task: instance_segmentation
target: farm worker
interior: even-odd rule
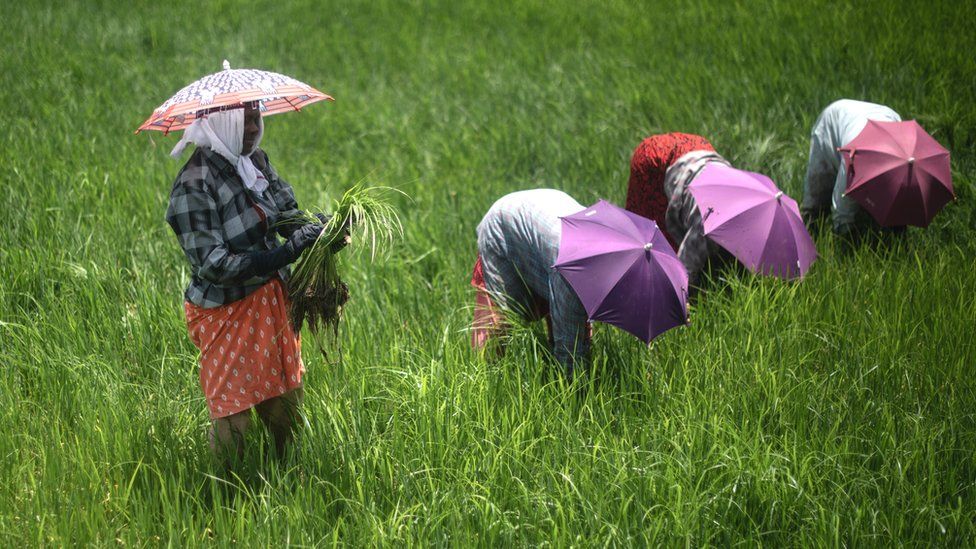
[[[279,457],[292,439],[302,394],[303,367],[299,334],[294,331],[287,313],[289,302],[283,282],[288,276],[287,268],[319,235],[324,225],[304,222],[291,186],[280,178],[259,146],[263,133],[263,120],[256,102],[218,109],[194,121],[170,154],[176,159],[190,143],[197,146],[177,176],[171,192],[166,219],[174,231],[190,265],[191,278],[185,293],[185,313],[190,337],[201,353],[199,377],[212,420],[209,445],[217,456],[243,455],[243,437],[249,426],[252,407],[271,431]]]
[[[846,99],[833,102],[820,114],[811,132],[811,143],[801,211],[808,224],[814,219],[822,216],[832,209],[832,225],[834,233],[844,236],[855,236],[858,226],[873,223],[870,218],[853,199],[844,195],[847,184],[846,169],[838,148],[844,146],[856,137],[864,128],[869,120],[884,121],[901,121],[900,115],[887,106]]]
[[[492,337],[500,335],[506,330],[501,309],[529,320],[547,318],[553,354],[570,380],[576,370],[585,366],[590,346],[591,333],[586,311],[572,288],[553,267],[558,255],[561,232],[560,217],[577,213],[585,208],[561,190],[535,189],[508,194],[496,200],[477,227],[478,257],[471,282],[477,289],[472,338],[472,347],[482,349]]]
[[[728,265],[735,262],[734,256],[705,235],[702,217],[694,197],[688,188],[697,175],[708,165],[712,163],[729,166],[729,162],[716,152],[700,149],[686,153],[679,157],[667,168],[663,184],[663,191],[668,200],[665,216],[665,225],[667,232],[677,243],[677,255],[688,272],[690,293],[697,292],[700,274],[710,262],[714,266]]]
[[[666,228],[665,215],[668,205],[668,198],[663,190],[666,170],[680,157],[692,151],[714,151],[712,145],[704,138],[698,135],[681,133],[668,133],[651,136],[643,140],[634,150],[631,161],[631,170],[628,186],[625,208],[632,212],[655,221],[676,251],[681,240],[673,237]]]

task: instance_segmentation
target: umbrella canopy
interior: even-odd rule
[[[159,130],[165,133],[185,129],[201,114],[229,106],[233,106],[252,101],[261,101],[263,116],[297,110],[307,105],[322,100],[335,100],[331,97],[304,83],[279,73],[250,69],[231,69],[228,61],[224,60],[222,71],[206,76],[186,86],[158,107],[136,132],[144,130]]]
[[[591,320],[598,320],[619,327],[647,343],[664,331],[687,322],[687,272],[655,222],[602,200],[582,211],[562,218],[562,232],[557,260],[554,266],[574,289]]]
[[[926,227],[945,204],[954,199],[955,195],[951,180],[949,153],[914,120],[900,122],[868,121],[861,133],[840,150],[844,156],[848,177],[846,194],[863,206],[881,226],[898,226],[911,225]]]
[[[803,276],[817,256],[816,248],[801,218],[796,201],[779,190],[771,179],[761,174],[740,170],[716,163],[709,163],[690,183],[689,188],[702,214],[705,235],[732,254],[751,271],[790,279]]]

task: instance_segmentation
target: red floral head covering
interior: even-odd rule
[[[679,158],[689,152],[697,150],[714,151],[712,145],[704,138],[698,135],[681,133],[668,133],[651,136],[643,140],[634,151],[631,162],[631,172],[627,190],[626,209],[637,214],[654,220],[676,250],[678,246],[667,232],[665,224],[665,215],[669,199],[664,192],[664,180],[667,169]]]

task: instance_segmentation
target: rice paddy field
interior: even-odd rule
[[[374,0],[363,2],[21,2],[4,5],[0,59],[0,471],[0,542],[4,546],[122,545],[723,546],[964,546],[976,544],[976,152],[976,10],[965,2],[495,2]],[[803,282],[791,283],[740,273],[716,276],[692,307],[690,325],[661,335],[650,348],[610,326],[596,325],[592,374],[568,386],[555,372],[542,325],[517,325],[504,358],[488,362],[468,348],[476,224],[495,198],[514,190],[554,186],[589,204],[601,197],[623,205],[632,150],[645,136],[675,130],[705,135],[736,167],[768,174],[792,197],[800,198],[811,127],[821,109],[840,97],[880,102],[919,122],[950,151],[957,196],[927,229],[911,229],[903,239],[842,249],[826,228],[813,233],[821,256]],[[164,217],[169,191],[181,164],[167,156],[179,135],[132,134],[153,109],[182,86],[219,68],[226,57],[234,67],[261,68],[295,76],[337,99],[267,119],[263,147],[304,208],[324,207],[358,181],[395,187],[405,235],[374,261],[351,249],[342,266],[352,294],[340,331],[341,360],[331,362],[306,343],[305,422],[294,454],[280,463],[268,456],[268,435],[252,431],[244,464],[232,475],[211,457],[207,444],[208,417],[181,305],[189,267]]]

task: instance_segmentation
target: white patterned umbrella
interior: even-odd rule
[[[278,73],[252,69],[231,69],[228,60],[223,60],[223,71],[208,75],[186,86],[154,110],[153,114],[139,127],[136,133],[143,130],[160,130],[165,134],[186,128],[200,115],[247,102],[260,101],[262,114],[267,115],[300,109],[306,105],[323,100],[335,100],[331,97],[302,82]]]

